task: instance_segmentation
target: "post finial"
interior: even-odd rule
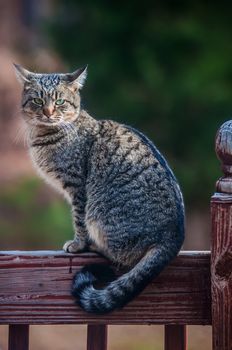
[[[216,186],[217,192],[227,193],[228,194],[232,194],[232,120],[229,120],[222,125],[218,131],[216,137],[216,153],[222,165],[222,170],[224,174],[224,176],[222,177],[217,181]]]

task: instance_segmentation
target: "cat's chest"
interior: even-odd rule
[[[70,161],[65,153],[65,152],[50,151],[38,149],[33,149],[33,147],[30,151],[30,155],[34,165],[40,177],[41,177],[50,185],[57,191],[62,194],[69,203],[71,203],[71,196],[68,190],[64,188],[64,184],[67,176],[67,169],[70,163]]]

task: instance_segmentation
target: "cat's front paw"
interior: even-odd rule
[[[68,241],[64,244],[63,249],[64,251],[70,253],[74,253],[79,252],[83,250],[83,247],[78,243],[79,242],[74,240],[70,240]]]

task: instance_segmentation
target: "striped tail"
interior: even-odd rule
[[[128,272],[117,279],[112,281],[113,277],[111,271],[107,277],[106,269],[99,266],[99,268],[95,265],[87,266],[75,275],[73,282],[72,294],[78,305],[82,307],[86,312],[98,314],[104,314],[123,307],[125,305],[141,292],[153,278],[157,276],[164,268],[177,254],[180,248],[179,246],[167,246],[169,247],[161,246],[151,248],[137,264]],[[95,284],[105,282],[111,280],[103,289],[99,289]]]

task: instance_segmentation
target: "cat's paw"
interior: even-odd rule
[[[68,241],[64,244],[63,249],[64,251],[70,253],[74,253],[82,251],[83,249],[77,241],[73,240],[70,240]]]

